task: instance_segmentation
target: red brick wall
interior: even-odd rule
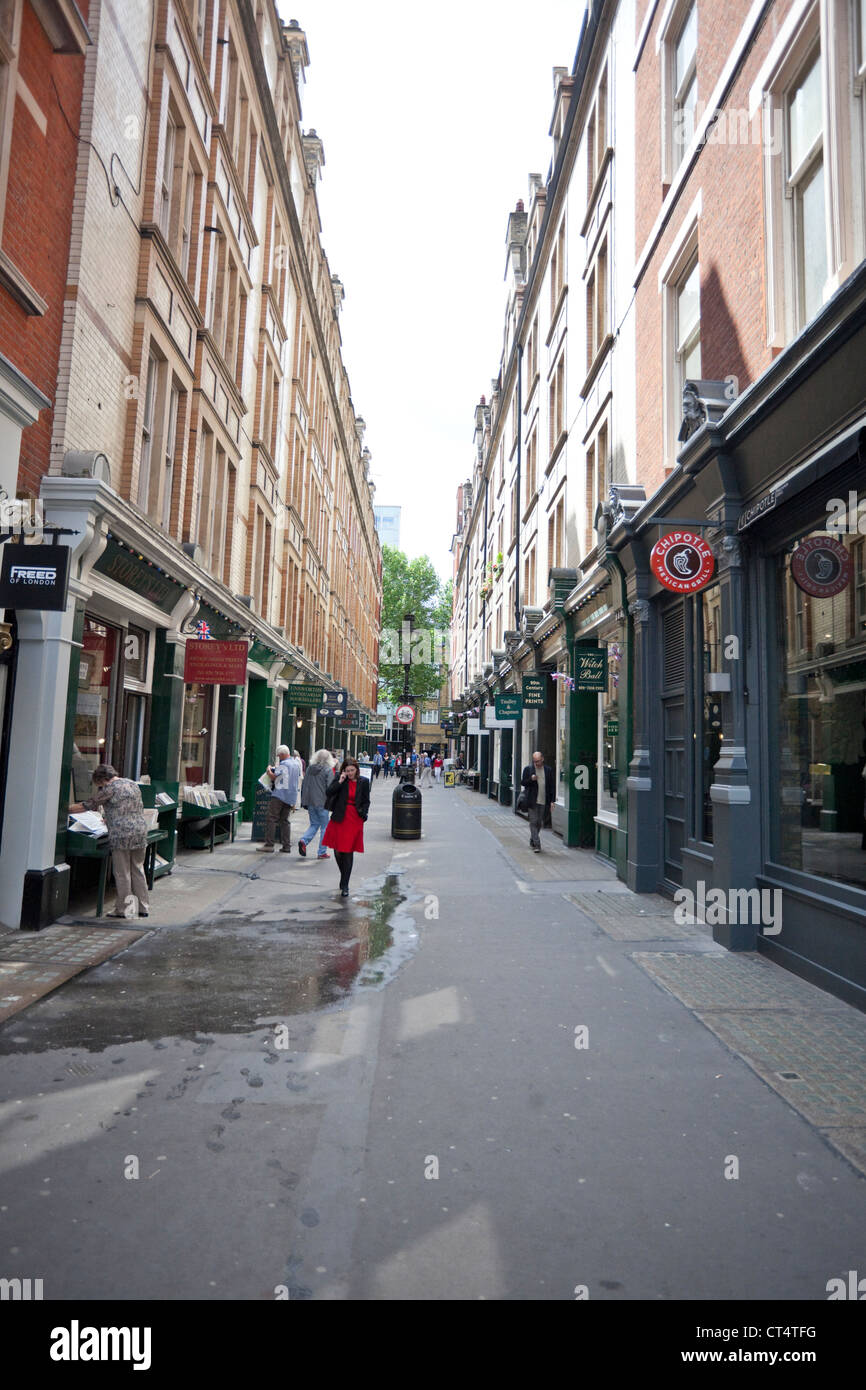
[[[659,271],[699,191],[703,197],[699,229],[702,375],[709,380],[736,376],[741,392],[769,366],[773,355],[766,342],[763,157],[750,129],[750,143],[706,144],[681,189],[657,244],[649,259],[637,293],[637,475],[650,494],[665,480],[664,423],[663,299],[658,286]],[[663,201],[660,159],[660,59],[655,49],[656,16],[645,45],[637,73],[638,127],[637,156],[637,257],[641,255]],[[721,6],[698,0],[698,94],[700,102],[708,101],[750,6],[743,0]],[[759,30],[725,103],[725,110],[748,110],[749,90],[789,8],[789,0],[779,0]]]
[[[56,386],[70,239],[70,228],[78,146],[59,107],[52,79],[71,127],[79,129],[84,60],[83,56],[55,54],[28,1],[24,1],[18,71],[48,123],[45,137],[19,93],[15,101],[2,244],[3,251],[48,305],[45,316],[29,316],[4,287],[0,286],[0,351],[53,402]],[[37,495],[41,477],[48,472],[53,411],[44,409],[37,423],[22,432],[18,489]],[[87,0],[79,0],[79,10],[87,18]]]

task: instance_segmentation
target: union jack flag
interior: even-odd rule
[[[203,620],[199,620],[196,624],[195,629],[198,640],[211,640],[211,632],[208,624]]]

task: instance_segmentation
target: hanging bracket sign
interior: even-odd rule
[[[704,588],[712,579],[715,568],[715,559],[712,551],[699,535],[687,530],[670,532],[658,541],[651,552],[650,561],[651,568],[656,577],[665,588],[680,594],[692,594]]]
[[[52,611],[66,611],[71,551],[66,545],[27,545],[9,541],[2,548],[2,568],[0,572],[0,608]]]
[[[827,535],[813,535],[804,539],[794,552],[791,561],[791,572],[796,583],[801,590],[813,597],[820,598],[832,597],[844,591],[850,583],[852,572],[851,554],[838,539]]]
[[[186,643],[184,666],[184,683],[191,684],[245,686],[247,675],[248,645],[246,641],[192,640]]]

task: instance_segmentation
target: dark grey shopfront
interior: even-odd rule
[[[701,384],[707,419],[685,443],[676,469],[630,523],[613,526],[608,542],[623,564],[635,634],[635,725],[629,788],[629,885],[642,891],[768,890],[782,904],[779,921],[744,920],[728,907],[712,934],[730,948],[759,949],[802,976],[866,1009],[866,380],[866,267],[829,301],[818,318],[731,407],[712,411],[713,383]],[[703,591],[684,597],[663,589],[648,565],[653,543],[676,526],[698,525],[716,557],[715,574]]]

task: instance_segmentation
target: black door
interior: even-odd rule
[[[663,785],[662,856],[664,881],[671,884],[682,884],[682,852],[685,838],[686,816],[685,667],[684,604],[680,599],[662,615],[662,665]]]

